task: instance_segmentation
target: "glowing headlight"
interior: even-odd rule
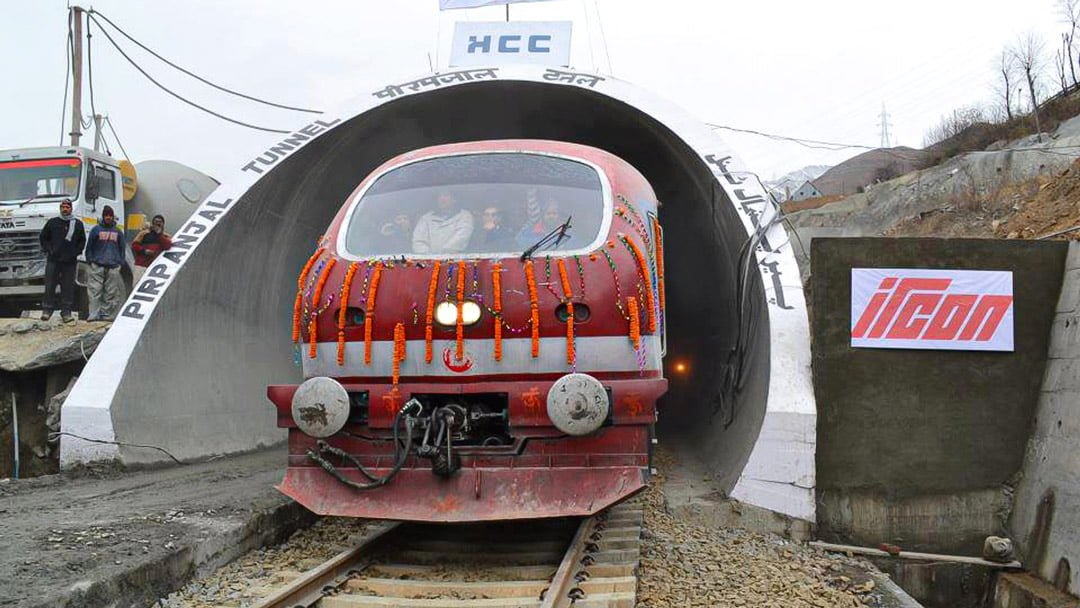
[[[457,322],[457,306],[455,302],[445,301],[437,305],[434,314],[434,318],[437,323],[444,326],[455,326]],[[481,316],[482,309],[476,302],[470,301],[464,301],[462,307],[463,325],[468,326],[477,323]]]

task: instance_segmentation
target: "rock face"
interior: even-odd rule
[[[60,323],[58,319],[48,322],[25,319],[0,319],[0,370],[11,372],[22,372],[54,366],[89,357],[97,347],[109,326],[107,322],[90,322]]]

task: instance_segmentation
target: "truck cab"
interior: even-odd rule
[[[87,232],[97,223],[103,208],[107,205],[114,209],[119,229],[127,231],[124,188],[125,184],[118,161],[104,154],[80,147],[44,147],[7,150],[0,150],[0,315],[18,315],[22,309],[39,307],[44,291],[45,255],[40,246],[39,234],[48,219],[59,215],[59,202],[66,198],[72,200],[74,216],[82,220]],[[84,259],[81,255],[77,277],[77,306],[84,317],[86,310],[85,286],[86,268]],[[126,284],[130,287],[131,253],[128,249],[129,268],[124,270]]]

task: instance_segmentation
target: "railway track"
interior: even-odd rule
[[[357,545],[298,577],[255,605],[259,608],[351,608],[374,607],[433,608],[554,608],[573,605],[577,608],[634,608],[643,510],[636,499],[589,518],[450,525],[388,523],[374,529]]]

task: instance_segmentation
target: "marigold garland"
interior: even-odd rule
[[[405,327],[403,322],[398,322],[395,326],[393,333],[394,340],[392,370],[392,384],[396,386],[399,382],[400,374],[400,364],[405,360],[406,350]]]
[[[465,262],[459,262],[457,265],[457,290],[456,343],[455,360],[461,362],[464,358],[464,334],[463,311],[465,284]]]
[[[347,270],[342,289],[342,296],[339,304],[338,327],[338,339],[337,360],[338,366],[343,366],[345,358],[345,328],[348,312],[348,304],[351,288],[354,277],[360,266],[360,262],[352,262]]]
[[[375,305],[377,290],[383,267],[383,262],[380,261],[375,264],[371,278],[368,295],[366,303],[367,309],[365,316],[365,325],[364,332],[365,348],[364,361],[365,365],[371,365],[372,347],[372,332],[375,313]]]
[[[524,267],[528,288],[530,302],[531,346],[531,357],[536,359],[539,355],[539,314],[536,283],[533,268],[533,261],[530,259],[525,262]]]
[[[429,365],[433,359],[433,350],[432,346],[433,334],[433,319],[435,300],[441,264],[439,260],[435,260],[433,263],[431,276],[428,289],[425,334],[425,360]]]
[[[635,351],[639,350],[640,344],[640,323],[638,305],[636,298],[629,296],[627,298],[627,308],[629,312],[629,336]]]
[[[297,294],[294,306],[292,333],[292,338],[294,343],[299,343],[301,335],[301,313],[303,298],[304,284],[311,269],[321,255],[325,252],[325,248],[320,247],[313,254],[302,269],[297,282]]]
[[[665,296],[665,279],[662,247],[663,248],[661,228],[658,222],[653,222],[654,232],[655,251],[656,261],[656,266],[658,278],[658,295],[661,313],[665,310],[666,305]]]
[[[323,268],[313,293],[312,304],[312,312],[309,323],[309,358],[316,358],[316,353],[317,335],[318,303],[321,299],[322,294],[325,283],[330,273],[336,262],[336,258],[331,257]]]
[[[502,309],[501,286],[501,272],[502,268],[501,264],[496,262],[492,267],[492,273],[494,317],[495,321],[494,326],[494,358],[497,362],[502,360]]]
[[[573,366],[576,360],[576,355],[574,347],[574,312],[571,288],[563,258],[559,258],[557,262],[561,283],[565,298],[565,302],[567,309],[567,319],[566,324],[567,330],[567,364]]]
[[[655,303],[650,274],[649,265],[641,251],[632,240],[624,236],[619,237],[635,256],[643,283],[646,297],[647,315],[647,329],[650,334],[656,332]]]

